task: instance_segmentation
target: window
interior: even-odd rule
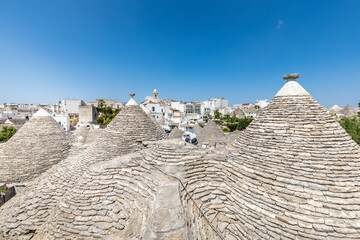
[[[120,108],[120,105],[117,105],[117,108]]]
[[[155,111],[155,107],[152,107],[152,111],[154,112]]]

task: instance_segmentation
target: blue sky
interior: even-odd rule
[[[88,100],[99,98],[114,98],[124,101],[129,100],[128,93],[136,92],[135,100],[140,101],[147,95],[151,95],[154,88],[158,89],[160,97],[184,100],[205,100],[212,97],[224,97],[229,99],[230,104],[252,102],[258,99],[272,98],[285,82],[281,77],[286,73],[300,72],[300,84],[324,106],[351,104],[355,107],[360,100],[360,1],[355,0],[263,1],[250,0],[246,1],[186,1],[158,0],[146,1],[133,0],[129,1],[100,1],[88,0],[80,1],[22,0],[10,1],[0,0],[0,102],[55,102],[60,98],[77,98]]]

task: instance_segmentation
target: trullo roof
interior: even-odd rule
[[[211,144],[218,143],[222,143],[226,142],[225,134],[224,133],[220,128],[213,120],[209,120],[208,122],[201,131],[198,137],[198,135],[197,134],[197,139],[200,143],[204,143],[206,142]]]
[[[38,176],[53,165],[66,158],[72,143],[70,134],[69,134],[43,109],[39,109],[30,120],[26,122],[10,140],[3,144],[3,146],[0,151],[0,183],[13,183],[26,182]]]
[[[330,110],[336,112],[340,111],[341,110],[343,109],[337,105],[335,105],[331,107]]]
[[[343,108],[345,109],[341,110],[341,114],[342,114],[346,117],[352,117],[357,115],[357,111],[351,106],[348,104]]]
[[[168,138],[171,139],[181,139],[183,135],[183,132],[176,127],[170,132],[170,133]]]
[[[234,110],[232,114],[235,114],[237,118],[245,118],[245,114],[244,113],[241,109],[238,108]]]
[[[195,132],[197,139],[199,135],[200,136],[203,129],[200,125],[196,124],[195,123],[193,130],[194,128],[194,134]]]
[[[226,239],[360,239],[360,148],[333,118],[296,82],[292,80],[286,83],[282,90],[273,99],[262,115],[257,117],[240,135],[234,144],[235,149],[231,153],[227,161],[219,162],[221,171],[206,183],[200,184],[201,177],[196,184],[196,176],[191,180],[191,184],[195,190],[192,194],[206,216],[211,217],[213,225],[218,226],[216,230]],[[203,233],[209,236],[213,229],[203,225],[202,221],[196,219],[192,229],[197,233]],[[207,184],[216,185],[215,190],[208,190]],[[204,175],[210,175],[209,169],[204,168]],[[212,203],[216,205],[212,207],[206,207]]]

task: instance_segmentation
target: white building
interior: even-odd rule
[[[84,106],[86,105],[84,101],[82,100],[71,99],[61,100],[61,107],[62,111],[67,113],[70,114],[79,114],[79,106]]]
[[[19,118],[18,115],[18,111],[15,109],[10,108],[12,107],[7,107],[2,111],[0,113],[0,119],[15,119]]]
[[[167,125],[171,124],[172,120],[171,119],[173,115],[172,107],[172,100],[160,100],[158,95],[158,91],[155,89],[153,92],[153,96],[147,96],[143,102],[142,101],[140,105],[143,109],[145,108],[149,113],[149,114],[155,118],[157,122],[158,122],[162,125]]]
[[[201,104],[201,113],[203,116],[208,115],[213,115],[215,110],[219,110],[223,108],[227,108],[228,106],[228,100],[223,98],[211,98],[211,99],[204,101]]]
[[[63,114],[57,113],[52,113],[51,115],[55,120],[57,122],[67,131],[71,130],[70,129],[70,119],[68,114],[67,113]]]
[[[250,118],[248,117],[255,118],[258,112],[258,111],[253,105],[251,106],[250,107],[243,110],[243,111],[245,115],[245,117]]]
[[[261,107],[259,108],[264,108],[268,106],[269,104],[269,103],[268,99],[264,99],[266,100],[257,100],[255,104],[255,105]]]

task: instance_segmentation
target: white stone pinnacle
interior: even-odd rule
[[[51,116],[47,111],[42,108],[38,110],[33,116],[34,117],[44,117]]]
[[[284,76],[285,77],[283,78],[287,80],[286,84],[281,88],[275,96],[287,96],[306,95],[310,95],[296,80],[299,76],[299,74],[289,74]]]
[[[136,95],[133,93],[129,95],[131,96],[131,98],[126,105],[127,106],[134,105],[138,105],[138,104],[134,99],[133,97]]]

